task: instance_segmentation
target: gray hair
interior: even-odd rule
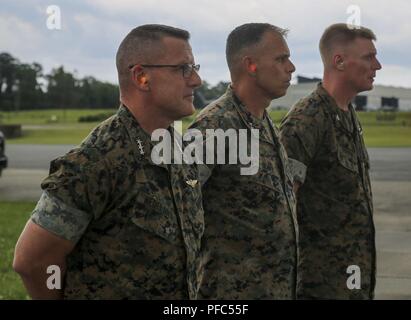
[[[227,39],[226,46],[226,55],[227,63],[231,73],[234,71],[244,50],[255,46],[259,44],[264,34],[269,31],[272,31],[282,36],[282,37],[286,37],[288,30],[277,27],[268,23],[248,23],[237,27],[230,33]]]
[[[138,63],[148,63],[149,60],[159,52],[161,52],[158,47],[161,43],[160,41],[165,37],[172,37],[188,41],[190,37],[189,31],[169,26],[156,24],[148,24],[146,25],[139,26],[130,31],[120,44],[116,56],[116,63],[120,88],[127,86],[130,78],[130,73],[129,66]]]

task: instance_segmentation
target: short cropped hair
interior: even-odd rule
[[[327,59],[333,48],[337,45],[345,46],[354,41],[358,38],[363,38],[371,40],[376,40],[375,34],[369,29],[365,27],[355,26],[344,23],[338,23],[330,26],[325,30],[320,40],[319,44],[319,48],[322,60],[325,63]]]
[[[157,24],[146,24],[132,29],[122,41],[118,49],[116,56],[116,63],[120,88],[127,85],[130,77],[129,72],[129,66],[138,63],[149,63],[149,59],[161,52],[158,47],[161,40],[165,37],[172,37],[188,41],[190,39],[190,35],[188,31],[170,26]]]
[[[260,43],[264,34],[269,31],[272,31],[284,37],[287,35],[288,31],[287,29],[283,29],[268,23],[248,23],[237,27],[230,33],[227,39],[226,46],[226,57],[228,66],[231,73],[235,70],[236,65],[240,62],[241,56],[245,49],[255,46]]]

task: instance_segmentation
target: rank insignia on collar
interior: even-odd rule
[[[195,187],[198,182],[198,180],[190,180],[192,179],[188,180],[187,179],[186,183],[193,188]]]
[[[358,131],[360,135],[363,135],[363,131],[361,126],[359,126]]]
[[[139,150],[141,155],[144,155],[145,154],[142,142],[140,139],[137,139],[137,142]]]
[[[340,119],[338,115],[336,115],[336,120],[339,121],[340,121]]]

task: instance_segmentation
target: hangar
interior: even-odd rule
[[[374,90],[362,92],[353,100],[357,110],[374,110],[387,109],[395,111],[411,111],[411,88],[399,87],[380,85],[374,85]],[[294,105],[297,101],[311,93],[322,79],[316,78],[308,78],[300,76],[297,76],[297,83],[290,86],[285,96],[274,100],[271,103],[270,108],[275,109],[287,109]]]

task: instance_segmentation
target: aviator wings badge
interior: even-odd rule
[[[191,180],[186,180],[186,183],[193,188],[197,185],[198,181],[199,180],[193,180],[189,179]]]

